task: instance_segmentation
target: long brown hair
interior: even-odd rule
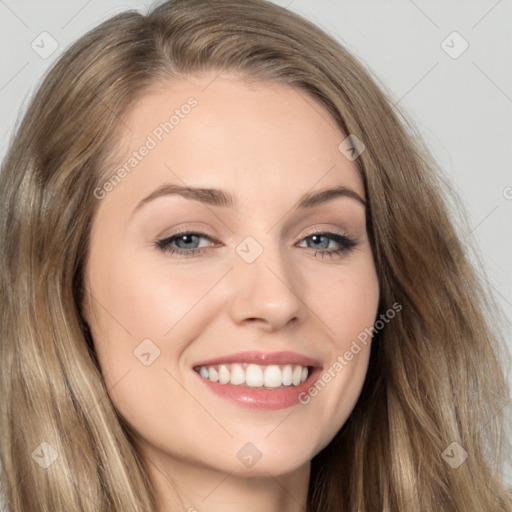
[[[499,363],[499,345],[485,313],[490,307],[453,227],[440,178],[413,131],[364,69],[342,46],[306,20],[265,0],[170,0],[145,15],[132,11],[117,15],[83,36],[63,54],[47,75],[16,132],[0,172],[0,203],[3,208],[0,224],[0,303],[1,491],[11,512],[120,512],[157,510],[145,463],[132,442],[132,434],[111,403],[96,360],[90,334],[80,312],[88,238],[97,202],[94,191],[100,184],[125,129],[121,117],[138,97],[158,82],[205,70],[230,69],[250,78],[287,84],[320,101],[345,135],[354,134],[367,146],[356,162],[364,181],[368,203],[368,224],[381,292],[381,312],[399,302],[403,311],[374,337],[367,379],[354,411],[331,443],[313,459],[308,502],[308,512],[349,510],[358,512],[465,511],[511,511],[512,501],[501,481],[500,459],[506,386]],[[448,462],[454,451],[468,457],[458,467]]]

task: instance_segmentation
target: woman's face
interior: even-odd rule
[[[359,334],[373,325],[377,312],[379,289],[365,222],[364,187],[355,165],[339,148],[344,137],[326,110],[304,92],[279,84],[248,82],[237,76],[210,73],[160,87],[137,102],[122,121],[124,135],[117,165],[106,170],[106,178],[95,191],[98,207],[92,229],[86,272],[86,298],[84,314],[90,325],[101,368],[113,404],[137,433],[146,456],[164,471],[172,467],[202,467],[243,474],[281,475],[303,467],[333,438],[354,408],[366,374],[370,343],[353,345]]]

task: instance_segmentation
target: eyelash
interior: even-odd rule
[[[205,248],[196,248],[189,250],[175,248],[170,245],[173,241],[183,237],[192,235],[207,239],[211,242],[216,242],[210,236],[204,233],[190,230],[183,230],[185,231],[174,233],[173,235],[157,241],[155,246],[164,253],[177,255],[181,257],[191,257],[203,253]],[[355,239],[347,235],[320,231],[309,234],[300,241],[306,240],[315,236],[322,237],[326,237],[342,246],[338,249],[322,250],[315,250],[314,257],[318,257],[318,253],[323,259],[326,255],[332,258],[336,256],[340,257],[344,254],[350,252],[357,244]]]

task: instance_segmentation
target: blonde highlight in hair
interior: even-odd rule
[[[405,123],[365,69],[338,43],[304,19],[265,0],[170,0],[145,15],[131,11],[113,17],[79,39],[53,66],[36,94],[14,137],[0,172],[0,200],[6,210],[1,217],[1,272],[0,381],[3,413],[0,418],[1,489],[9,512],[140,512],[156,511],[155,493],[132,433],[111,403],[80,308],[85,292],[83,271],[97,200],[93,193],[107,169],[125,129],[122,118],[132,104],[149,89],[174,78],[209,70],[231,70],[253,79],[289,84],[324,106],[344,134],[356,134],[367,147],[357,160],[368,198],[368,226],[381,289],[381,312],[398,302],[403,311],[374,337],[368,374],[360,397],[349,419],[329,445],[313,459],[308,502],[308,512],[348,510],[362,512],[511,511],[512,500],[502,484],[499,466],[503,424],[502,410],[507,391],[499,361],[498,345],[484,313],[489,305],[452,226],[436,172]],[[466,463],[453,470],[440,455],[454,441],[468,452]],[[46,469],[34,462],[43,442],[51,446],[57,457]]]

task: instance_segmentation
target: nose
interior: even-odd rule
[[[300,295],[300,285],[298,272],[292,268],[291,263],[284,257],[279,249],[273,250],[265,248],[260,256],[250,264],[237,256],[234,270],[231,274],[232,284],[232,299],[230,303],[230,314],[233,321],[237,324],[256,324],[269,331],[279,330],[288,324],[297,323],[305,318],[307,308]]]

